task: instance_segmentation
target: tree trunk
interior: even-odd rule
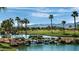
[[[18,24],[17,29],[18,29],[20,25],[19,24],[19,20],[17,23],[17,26]]]
[[[75,34],[76,29],[76,17],[74,17],[74,36],[76,33]]]
[[[65,27],[63,23],[63,34],[65,34]]]
[[[18,24],[18,29],[19,27],[19,22]]]
[[[25,24],[26,30],[26,38],[27,36],[27,24]]]
[[[52,18],[51,20],[51,33],[52,31]]]

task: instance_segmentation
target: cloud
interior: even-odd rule
[[[39,17],[48,17],[50,15],[46,13],[35,12],[37,13],[32,13],[32,16]]]
[[[71,10],[65,8],[65,9],[62,7],[62,8],[59,8],[57,7],[57,8],[56,7],[53,7],[54,8],[50,7],[48,8],[48,7],[40,7],[40,8],[34,8],[34,9],[31,9],[37,11],[37,12],[70,12]],[[57,9],[58,8],[58,9]]]
[[[66,9],[60,8],[62,9],[57,10],[57,12],[71,12],[67,9]]]
[[[22,10],[31,10],[39,12],[51,12],[53,11],[49,8],[45,7],[11,7],[7,9],[15,10],[13,9]]]
[[[79,7],[74,7],[73,6],[72,11],[76,10],[74,11],[79,11]]]
[[[22,10],[30,10],[40,12],[70,12],[75,9],[78,9],[79,11],[79,8],[73,8],[69,9],[62,7],[63,8],[55,7],[10,7],[7,9],[15,10],[13,9]]]
[[[70,19],[66,22],[73,23],[74,23],[74,18],[73,17],[69,18]],[[76,17],[76,22],[79,22],[79,17]]]
[[[7,9],[12,9],[10,10],[15,9],[19,10],[22,9],[20,10],[27,9],[32,9],[28,7],[7,7]]]
[[[77,7],[69,8],[71,7],[66,8],[62,7],[63,8],[52,9],[52,12],[70,12],[75,11],[73,10],[79,11],[79,8]]]
[[[74,18],[72,16],[71,18],[65,19],[60,19],[60,21],[64,20],[68,23],[74,23]],[[79,17],[76,17],[76,22],[79,22]]]
[[[37,17],[49,17],[50,14],[46,13],[38,12],[35,12],[31,13],[32,16]],[[51,14],[55,17],[59,17],[60,15],[60,17],[65,15],[63,14]]]
[[[79,17],[76,17],[76,22],[79,22]]]
[[[36,8],[35,10],[39,12],[71,12],[71,9],[66,8],[62,7],[63,8],[55,7],[48,7],[50,8],[46,7],[42,7],[40,8]]]
[[[50,12],[54,11],[48,8],[40,7],[42,8],[37,8],[36,11],[41,12]]]
[[[55,17],[62,17],[67,15],[63,13],[61,14],[57,13],[55,14],[51,14]]]
[[[62,7],[63,8],[60,8],[56,10],[54,8],[54,12],[64,12],[62,13],[68,12],[72,12],[73,8],[68,8],[70,7],[66,8]]]

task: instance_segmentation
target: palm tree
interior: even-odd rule
[[[20,20],[21,25],[21,29],[24,29],[25,26],[26,31],[26,35],[27,33],[27,25],[29,22],[30,21],[26,18],[22,19],[24,20]],[[24,27],[23,25],[24,23],[25,25]]]
[[[26,18],[24,18],[25,26],[27,29],[27,24],[30,23],[28,19]]]
[[[20,23],[20,19],[21,18],[17,17],[15,19],[17,22],[17,26],[18,24],[17,28],[19,28]]]
[[[14,23],[12,18],[8,18],[10,19],[5,20],[1,23],[1,27],[4,29],[7,34],[11,33],[13,26]]]
[[[52,19],[54,18],[53,15],[49,15],[49,19],[51,20],[51,31],[52,29]]]
[[[78,17],[78,12],[77,11],[73,11],[72,15],[71,15],[74,19],[74,33],[75,35],[76,25],[76,17]]]
[[[26,18],[24,18],[25,25],[26,31],[26,35],[27,33],[27,24],[30,23],[28,19]]]
[[[62,21],[63,27],[63,34],[65,34],[65,27],[66,21]]]

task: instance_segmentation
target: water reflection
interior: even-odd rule
[[[79,45],[46,45],[42,44],[44,45],[35,45],[27,46],[23,46],[18,48],[19,51],[79,51]]]

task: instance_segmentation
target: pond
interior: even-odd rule
[[[25,46],[27,45],[21,46],[16,48],[16,51],[79,51],[79,45],[77,44],[32,44],[29,46]],[[23,37],[28,39],[30,35],[25,35],[21,34],[23,35],[11,35],[11,38],[18,38]],[[43,38],[50,38],[51,39],[53,37],[53,38],[57,38],[59,37],[49,36],[47,36],[43,35]],[[63,38],[67,40],[68,39],[73,39],[71,38],[75,39],[72,37],[68,38],[70,37],[66,38],[68,37]],[[0,35],[0,39],[2,36],[3,35]],[[79,40],[79,37],[78,38]]]
[[[17,51],[79,51],[79,45],[60,45],[52,44],[44,45],[46,44],[42,44],[38,45],[40,44],[34,44],[36,45],[26,46],[22,46],[18,48],[17,47]]]

